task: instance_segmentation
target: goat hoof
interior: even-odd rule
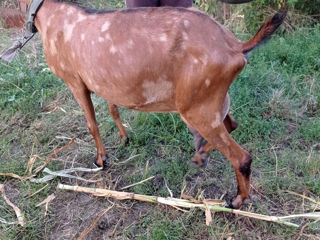
[[[192,159],[192,166],[196,168],[204,167],[204,168],[206,167],[208,162],[209,154],[205,153],[200,154],[199,152],[196,152]]]
[[[128,136],[122,136],[121,138],[120,136],[120,141],[123,146],[126,146],[129,142],[130,140]]]
[[[191,165],[195,168],[206,167],[207,163],[208,156],[202,156],[205,154],[200,154],[196,153],[192,160]]]
[[[238,209],[242,206],[243,202],[243,200],[241,196],[242,195],[239,195],[234,198],[232,200],[229,205],[230,208],[234,209]]]
[[[107,169],[109,166],[108,161],[106,160],[108,160],[107,156],[102,156],[101,154],[101,161],[99,161],[99,158],[98,160],[94,162],[94,165],[99,168],[102,167],[103,169]],[[100,162],[101,162],[102,160],[102,164],[98,162]]]

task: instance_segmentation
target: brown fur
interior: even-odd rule
[[[65,81],[85,114],[89,129],[96,142],[98,159],[97,164],[102,166],[107,153],[101,139],[89,93],[94,92],[109,102],[111,115],[121,123],[115,105],[146,112],[175,112],[205,140],[200,146],[202,156],[214,148],[218,149],[231,163],[235,169],[239,191],[232,203],[233,207],[239,208],[245,199],[249,198],[250,174],[250,155],[235,142],[229,134],[236,124],[232,118],[226,116],[224,125],[224,109],[228,88],[247,63],[244,51],[254,47],[268,32],[263,31],[272,27],[273,21],[269,22],[254,38],[244,43],[235,38],[227,29],[201,12],[178,8],[144,8],[96,14],[91,14],[76,6],[50,0],[45,0],[35,19],[36,26],[41,34],[43,40],[45,56],[49,67],[54,73]],[[121,135],[127,135],[124,130]]]
[[[14,9],[0,8],[0,22],[2,19],[3,23],[3,27],[6,28],[21,28],[24,26],[25,22],[25,16],[21,11]]]

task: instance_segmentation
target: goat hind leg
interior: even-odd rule
[[[241,148],[241,146],[234,141],[228,132],[226,128],[222,122],[216,126],[212,126],[212,119],[210,119],[210,116],[206,116],[198,117],[202,115],[196,110],[192,110],[192,112],[184,114],[184,118],[205,138],[208,143],[203,147],[203,152],[208,153],[213,148],[215,148],[223,154],[230,162],[234,168],[236,174],[238,186],[238,191],[237,195],[233,200],[231,204],[232,208],[240,208],[244,200],[249,198],[250,178],[250,172],[251,158],[248,152]]]
[[[236,120],[232,117],[230,113],[228,113],[225,118],[223,122],[228,132],[230,133],[235,130],[238,126],[238,124]]]
[[[207,142],[200,134],[197,130],[187,123],[186,124],[187,126],[194,137],[194,143],[196,152],[195,153],[192,159],[192,163],[196,166],[194,167],[199,167],[206,166],[207,160],[209,156],[209,153],[204,153],[202,149],[207,143]]]
[[[109,103],[109,111],[111,116],[115,122],[118,129],[119,130],[120,140],[123,145],[126,145],[128,142],[129,141],[128,134],[123,125],[121,121],[119,112],[117,106],[115,104]]]

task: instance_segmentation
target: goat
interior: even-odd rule
[[[35,25],[42,37],[46,61],[52,72],[65,81],[85,115],[88,127],[95,141],[97,150],[97,164],[102,167],[108,156],[100,136],[90,95],[95,93],[109,102],[112,116],[119,121],[116,106],[120,106],[145,112],[172,113],[179,113],[183,120],[200,140],[206,139],[197,145],[199,155],[204,155],[214,148],[220,151],[231,163],[235,170],[238,186],[238,192],[231,204],[233,208],[240,208],[244,200],[249,198],[251,156],[230,136],[227,129],[230,124],[224,124],[224,118],[232,123],[224,108],[228,108],[230,102],[227,96],[228,88],[247,63],[246,55],[274,32],[283,21],[286,14],[286,10],[281,10],[264,23],[256,35],[246,42],[242,42],[235,38],[230,31],[203,13],[182,8],[141,8],[112,11],[93,11],[68,3],[57,0],[45,0],[35,16]]]

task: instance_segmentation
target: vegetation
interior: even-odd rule
[[[271,215],[282,215],[307,212],[318,208],[309,201],[286,192],[287,190],[307,196],[319,203],[320,196],[320,25],[312,21],[293,31],[275,35],[268,43],[254,51],[250,57],[250,63],[232,85],[229,92],[232,100],[231,112],[240,124],[232,136],[253,155],[251,201],[242,209],[254,212]],[[62,80],[50,73],[43,56],[40,39],[33,39],[12,64],[0,63],[0,172],[24,175],[30,156],[38,155],[36,166],[40,166],[54,149],[66,145],[73,136],[77,136],[76,142],[55,157],[48,166],[52,171],[74,167],[91,167],[95,157],[95,145],[86,125],[83,114]],[[195,169],[189,163],[194,151],[192,136],[177,114],[149,114],[121,109],[121,116],[129,131],[130,143],[126,146],[120,145],[117,129],[108,112],[107,104],[97,96],[93,96],[94,103],[102,137],[107,147],[112,165],[110,169],[96,174],[79,174],[85,178],[101,179],[100,186],[116,190],[154,175],[156,179],[126,190],[136,193],[169,196],[168,187],[177,198],[184,188],[184,193],[199,198],[222,198],[228,200],[235,194],[236,186],[234,172],[229,162],[218,151],[212,151],[207,168]],[[87,239],[266,239],[320,238],[320,222],[302,221],[303,230],[221,213],[214,214],[212,225],[206,227],[203,212],[195,211],[184,213],[170,208],[129,201],[121,202],[101,219],[95,228],[87,235]],[[111,205],[110,201],[70,192],[63,192],[56,189],[58,182],[76,185],[97,187],[95,184],[62,178],[53,180],[47,184],[38,184],[0,176],[0,182],[5,184],[8,197],[21,209],[27,221],[27,227],[0,224],[0,239],[73,239],[86,229],[102,210]],[[0,50],[6,49],[17,35],[15,31],[0,29]],[[250,36],[242,34],[249,31],[244,20],[235,26],[231,17],[225,21],[243,40]],[[0,217],[10,221],[15,221],[14,213],[0,196]],[[46,216],[44,207],[35,207],[53,192],[57,198],[51,202]],[[106,3],[113,8],[123,7],[122,1],[113,0]],[[253,8],[264,1],[256,1],[237,8]],[[106,4],[101,0],[91,4],[100,8]],[[141,154],[128,161],[124,161],[135,154]],[[279,1],[268,1],[272,4],[276,7]],[[302,1],[290,1],[298,6]],[[309,12],[307,5],[300,9]]]

